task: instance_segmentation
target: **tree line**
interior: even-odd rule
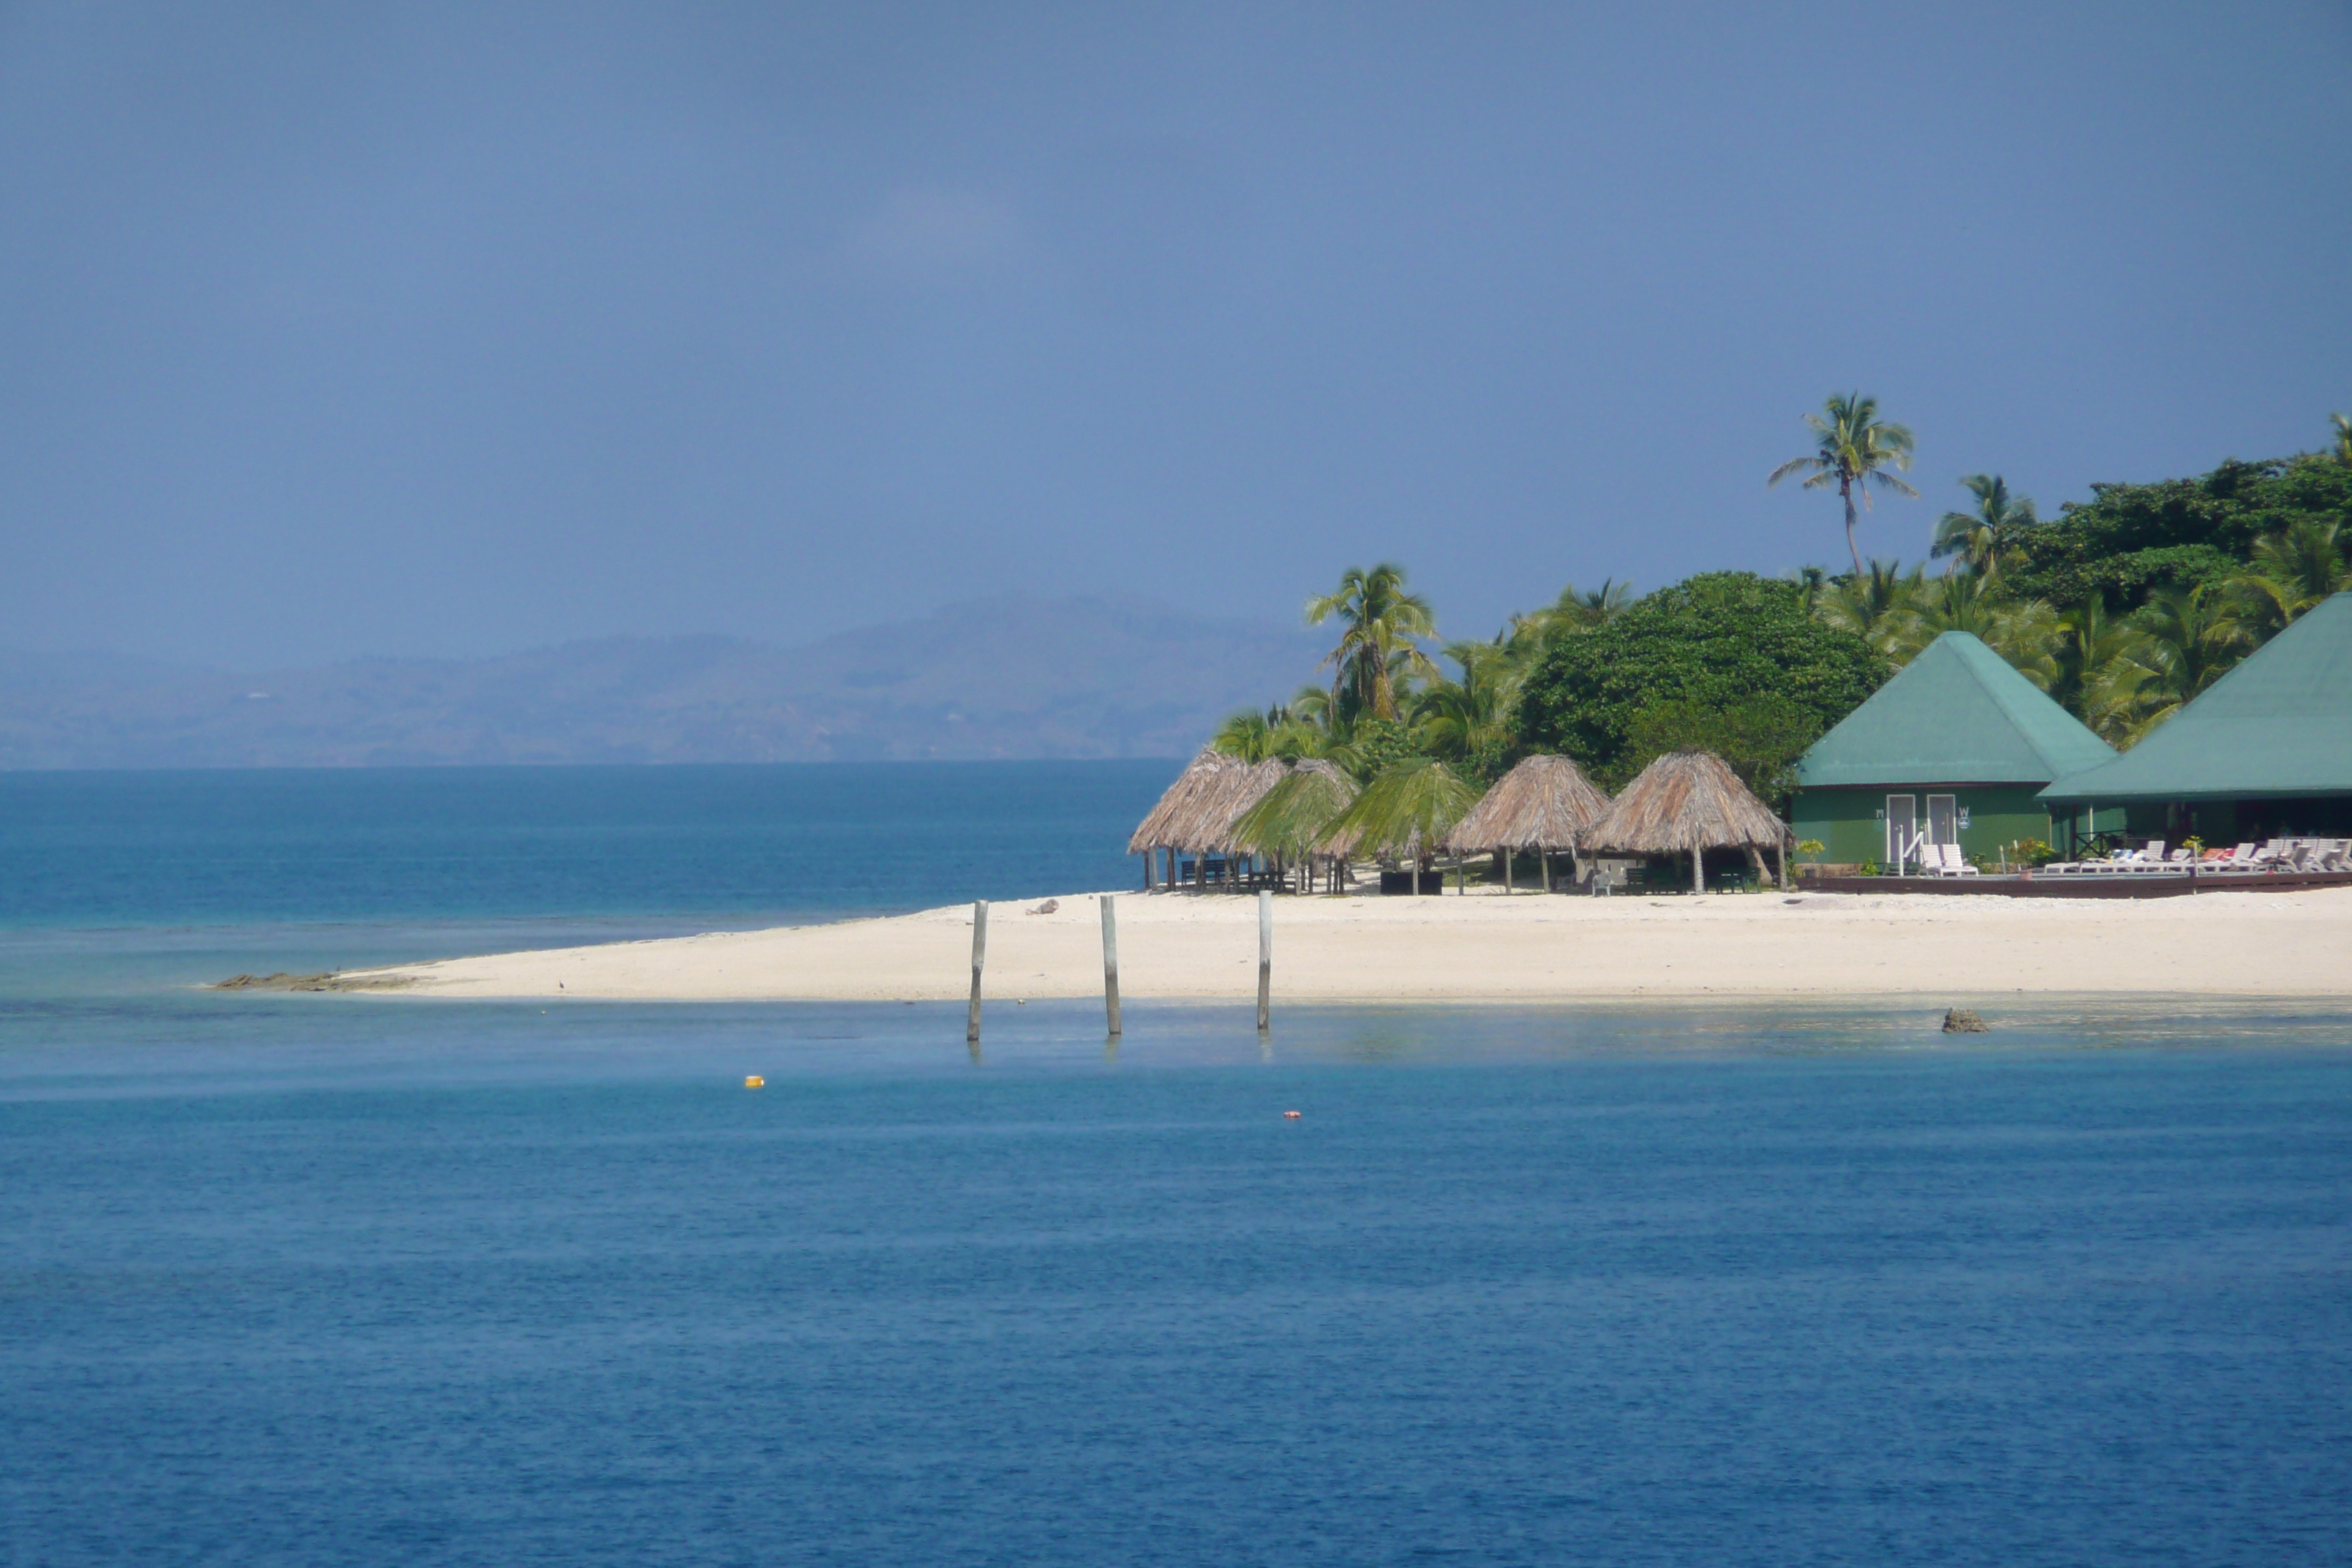
[[[1305,686],[1289,701],[1230,718],[1213,737],[1216,749],[1247,760],[1325,758],[1369,785],[1475,791],[1530,753],[1564,752],[1612,794],[1657,755],[1689,745],[1717,752],[1775,809],[1784,809],[1801,752],[1945,631],[1971,632],[2110,743],[2130,747],[2298,616],[2352,584],[2352,421],[2337,414],[2329,449],[2259,462],[2229,461],[2202,477],[2149,484],[2100,484],[2046,521],[1997,473],[1962,479],[1970,504],[1942,514],[1925,562],[1864,560],[1853,533],[1873,490],[1907,495],[1913,433],[1880,417],[1874,398],[1834,395],[1809,420],[1814,447],[1768,476],[1840,494],[1852,570],[1805,569],[1783,579],[1738,572],[1705,573],[1640,597],[1613,578],[1591,590],[1567,585],[1551,604],[1514,616],[1492,639],[1438,642],[1435,613],[1395,562],[1352,569],[1305,606],[1308,624],[1337,626],[1328,683]]]

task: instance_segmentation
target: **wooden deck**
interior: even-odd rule
[[[2186,871],[2177,872],[1940,877],[1799,877],[1798,887],[1803,890],[1848,893],[1909,893],[2038,898],[2143,899],[2190,896],[2201,892],[2273,892],[2352,886],[2352,872],[2252,874]]]

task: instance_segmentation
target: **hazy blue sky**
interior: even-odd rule
[[[6,5],[0,32],[0,645],[120,649],[251,667],[359,653],[477,654],[604,633],[720,631],[790,640],[996,590],[1107,591],[1285,619],[1349,562],[1402,558],[1452,633],[1477,635],[1572,578],[1656,584],[1709,565],[1779,570],[1842,554],[1835,499],[1762,488],[1826,392],[1859,385],[1918,431],[1920,502],[1882,502],[1864,548],[1916,556],[1962,472],[1996,468],[2050,510],[2099,479],[2159,478],[2320,445],[2330,409],[2352,407],[2352,6],[2162,5],[2104,6],[961,6]]]

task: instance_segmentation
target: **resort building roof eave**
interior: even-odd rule
[[[2102,766],[2064,775],[2042,792],[2042,799],[2060,804],[2318,797],[2352,795],[2352,593],[2343,593],[2318,605],[2232,668],[2129,752]]]

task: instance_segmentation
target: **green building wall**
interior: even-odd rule
[[[1797,792],[1792,802],[1791,825],[1797,840],[1816,839],[1826,847],[1815,859],[1826,864],[1849,864],[1885,859],[1885,806],[1889,795],[1906,794],[1915,796],[1917,823],[1926,826],[1927,795],[1952,795],[1968,822],[1957,833],[1962,851],[1970,860],[1998,862],[2011,844],[2029,837],[2064,846],[2064,822],[2053,826],[2045,805],[2036,797],[2042,784],[1891,785],[1806,788]],[[2121,808],[2101,808],[2097,814],[2097,831],[2119,832],[2126,826]]]

